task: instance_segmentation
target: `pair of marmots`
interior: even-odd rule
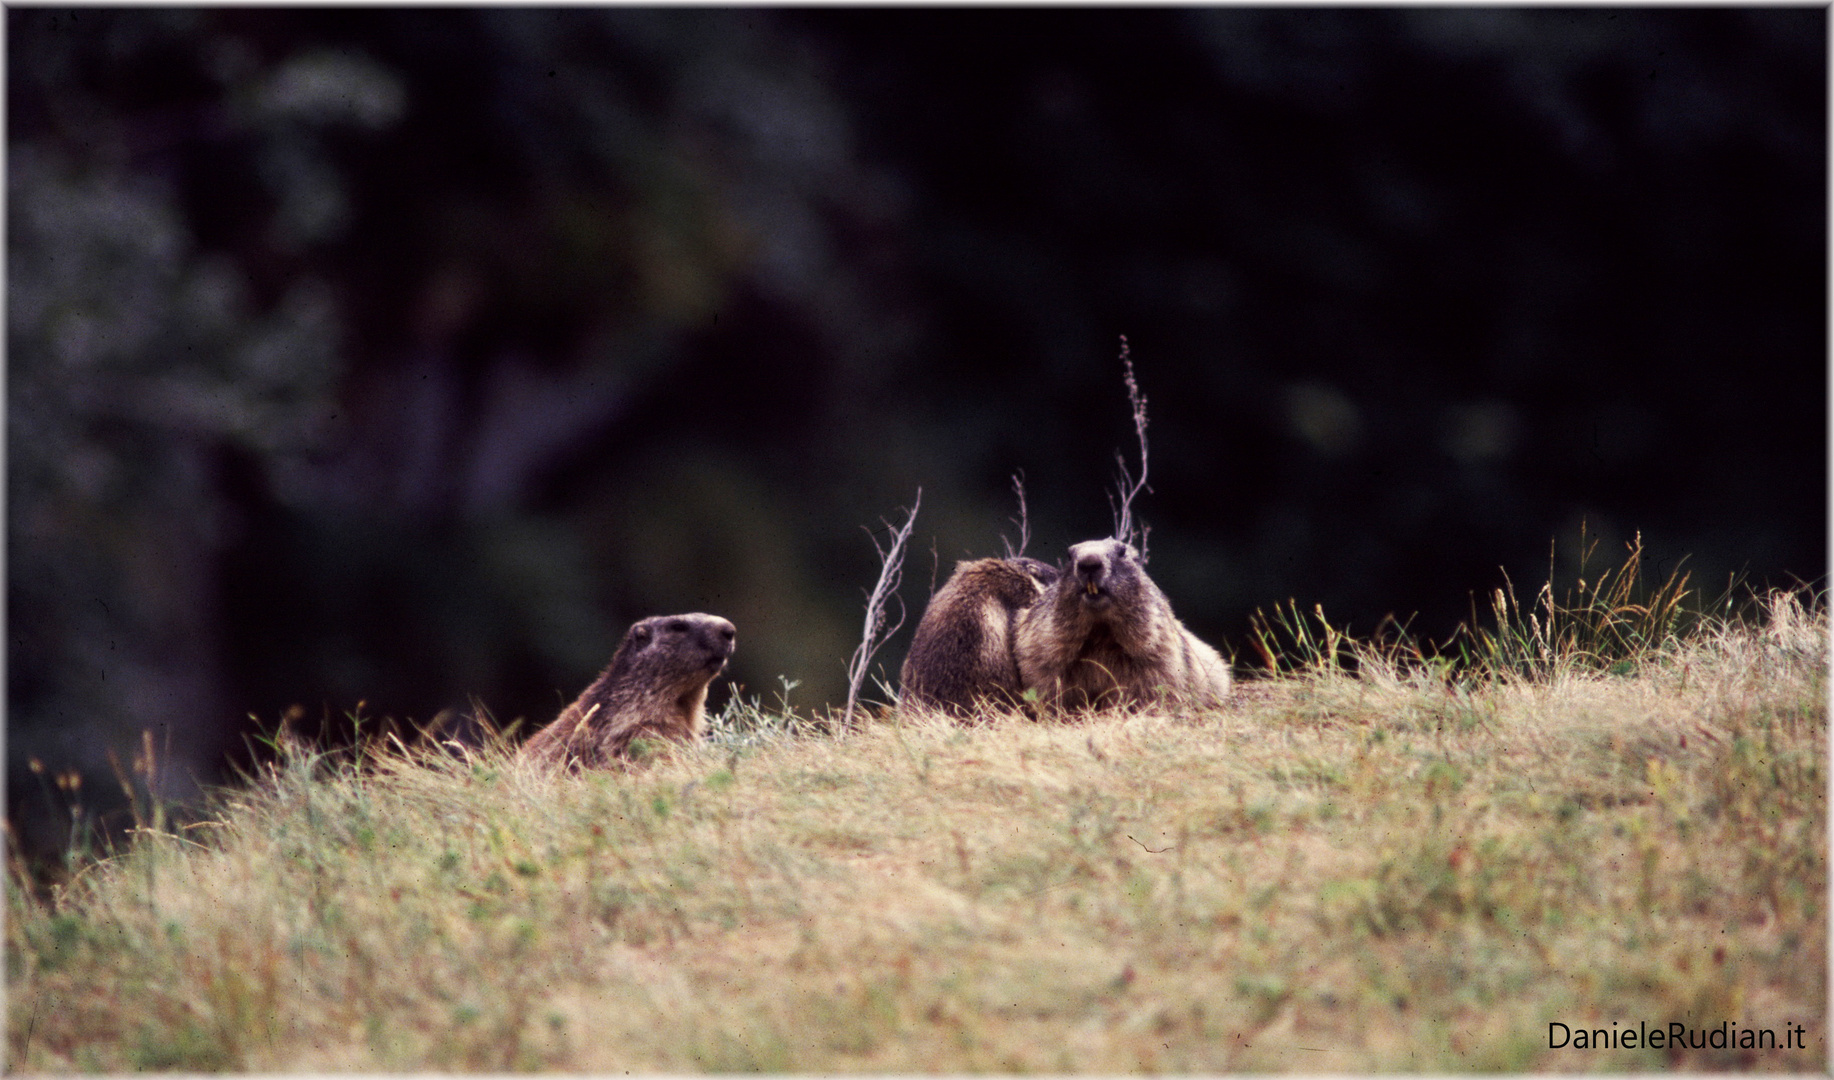
[[[927,607],[901,673],[904,702],[966,716],[985,706],[1010,709],[1025,706],[1045,715],[1104,708],[1134,708],[1162,703],[1200,707],[1218,704],[1231,689],[1230,667],[1214,649],[1190,633],[1173,614],[1168,600],[1147,575],[1138,552],[1128,543],[1113,538],[1073,544],[1062,568],[1024,557],[963,561]]]
[[[1230,692],[1230,669],[1213,648],[1196,638],[1175,618],[1164,595],[1146,574],[1137,551],[1118,539],[1074,544],[1063,568],[1025,557],[963,561],[926,608],[901,673],[904,701],[966,715],[985,705],[1012,709],[1026,703],[1049,713],[1165,703],[1205,706],[1220,702]],[[734,650],[737,632],[730,621],[713,615],[696,613],[647,618],[630,627],[605,670],[555,721],[532,736],[521,750],[523,759],[556,765],[607,766],[641,757],[639,743],[664,740],[695,742],[702,735],[709,682],[723,670]]]

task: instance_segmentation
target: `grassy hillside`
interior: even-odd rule
[[[1065,726],[998,716],[972,728],[891,714],[845,736],[808,733],[795,718],[740,705],[719,720],[715,740],[632,775],[543,776],[519,767],[502,747],[405,749],[385,741],[340,757],[293,745],[257,785],[224,796],[205,824],[177,830],[154,818],[120,856],[91,863],[47,896],[9,877],[7,1065],[42,1070],[1129,1071],[1825,1069],[1827,621],[1778,595],[1751,625],[1711,623],[1611,654],[1524,616],[1469,645],[1483,656],[1462,665],[1329,638],[1321,625],[1290,618],[1277,676],[1247,683],[1231,709],[1198,716],[1109,716]],[[1551,1023],[1586,1031],[1670,1025],[1728,1031],[1731,1048],[1549,1048]],[[1743,1031],[1770,1032],[1775,1047],[1737,1048]]]

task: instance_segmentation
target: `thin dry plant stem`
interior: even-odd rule
[[[1122,454],[1117,451],[1116,458],[1120,476],[1120,497],[1114,538],[1137,545],[1143,562],[1146,557],[1146,532],[1139,529],[1139,540],[1135,542],[1136,527],[1131,510],[1133,499],[1143,490],[1147,490],[1148,455],[1146,399],[1140,391],[1131,360],[1129,343],[1123,334],[1120,338],[1120,357],[1124,366],[1124,380],[1129,399],[1132,418],[1139,446],[1141,467],[1138,478],[1133,477]]]
[[[859,691],[874,655],[889,637],[902,627],[906,612],[900,600],[898,620],[888,628],[885,624],[885,610],[888,600],[895,598],[902,576],[902,566],[907,546],[921,502],[921,486],[902,526],[894,529],[889,546],[882,547],[876,537],[872,536],[874,546],[881,559],[881,573],[868,598],[862,640],[848,664],[849,690],[843,721],[844,728],[852,728]],[[892,529],[890,522],[881,520],[887,529]]]
[[[1012,477],[1012,488],[1016,496],[1018,505],[1018,519],[1011,519],[1019,528],[1019,543],[1016,549],[1002,535],[1002,543],[1008,559],[1022,556],[1029,545],[1030,536],[1029,521],[1022,471],[1015,471]]]

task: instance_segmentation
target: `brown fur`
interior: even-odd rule
[[[694,742],[702,735],[708,685],[722,671],[735,646],[734,624],[718,616],[696,613],[647,618],[631,626],[605,670],[555,721],[531,737],[519,752],[523,759],[556,765],[567,764],[588,768],[613,765],[640,756],[632,745],[636,740]]]
[[[1145,572],[1135,549],[1117,539],[1082,542],[1070,547],[1068,563],[1053,587],[1015,620],[1014,654],[1024,688],[1036,692],[1040,707],[1052,712],[1114,707],[1133,708],[1166,702],[1203,708],[1220,702],[1232,688],[1229,666],[1214,649],[1191,634],[1173,615],[1169,602]]]
[[[902,702],[937,708],[955,715],[969,715],[985,704],[1011,709],[1019,703],[1022,685],[1014,656],[1012,633],[1015,613],[1037,601],[1057,578],[1057,569],[1036,559],[1017,557],[1005,559],[991,558],[959,562],[952,576],[932,598],[916,630],[911,649],[901,669]]]

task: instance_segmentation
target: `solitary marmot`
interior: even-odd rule
[[[1069,549],[1068,564],[1056,583],[1037,603],[1019,613],[1014,625],[1014,653],[1024,689],[1037,692],[1039,704],[1048,710],[1130,707],[1166,702],[1202,707],[1219,703],[1231,690],[1231,670],[1216,651],[1190,633],[1174,616],[1167,599],[1146,574],[1135,549],[1116,538],[1078,543]]]
[[[958,561],[955,572],[930,601],[918,626],[908,655],[901,669],[902,699],[905,703],[938,708],[959,716],[971,714],[984,703],[1009,708],[1018,704],[1023,686],[1013,652],[1014,614],[1036,602],[1058,578],[1057,568],[1036,559],[1015,557]]]
[[[735,627],[729,620],[713,615],[697,613],[647,618],[631,626],[603,673],[552,723],[537,733],[521,748],[521,758],[552,764],[574,763],[583,767],[601,767],[630,759],[633,739],[696,742],[704,728],[704,707],[710,681],[722,671],[735,648]]]

